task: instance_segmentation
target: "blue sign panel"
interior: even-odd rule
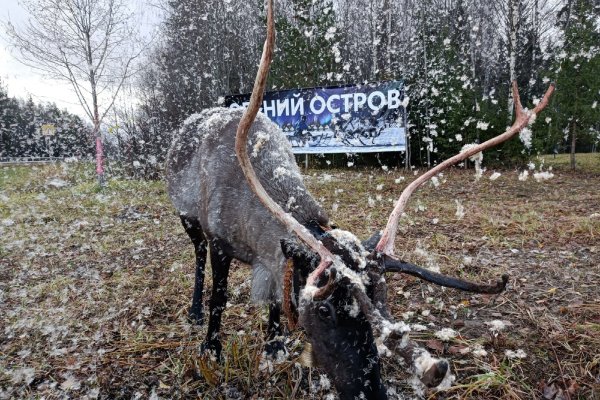
[[[406,145],[406,104],[408,100],[404,95],[403,81],[388,81],[361,85],[351,85],[266,92],[263,101],[263,106],[260,111],[264,113],[282,129],[291,143],[293,152],[298,154],[323,153],[347,153],[405,151]],[[231,108],[246,107],[250,98],[250,94],[226,96],[225,105]]]

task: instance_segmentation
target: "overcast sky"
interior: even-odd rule
[[[65,108],[86,118],[86,116],[69,84],[65,82],[51,80],[45,77],[39,72],[18,62],[11,52],[6,33],[0,24],[0,77],[10,96],[26,99],[30,96],[37,102],[54,102],[61,108]],[[147,34],[159,24],[160,20],[159,13],[157,9],[148,5],[149,0],[127,0],[130,4],[140,22],[143,32]],[[1,0],[2,4],[0,11],[0,21],[4,23],[9,20],[17,27],[27,21],[28,15],[24,8],[20,5],[21,1],[17,0]]]

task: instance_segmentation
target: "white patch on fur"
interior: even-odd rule
[[[296,198],[294,196],[290,196],[286,205],[287,210],[291,210],[293,206],[296,202]]]
[[[350,232],[344,230],[338,229],[334,229],[329,232],[338,242],[342,246],[349,250],[352,257],[358,264],[359,268],[363,269],[366,265],[366,256],[368,256],[369,252],[365,250],[360,241],[355,235]],[[354,248],[355,247],[359,248],[359,252],[355,251]]]
[[[354,318],[357,317],[360,311],[360,308],[356,299],[353,296],[352,301],[352,303],[346,306],[346,308],[348,312],[349,315]]]
[[[424,374],[427,371],[435,365],[436,365],[439,359],[432,357],[428,351],[423,350],[419,356],[414,360],[415,373],[420,379]]]
[[[257,157],[260,151],[267,141],[269,141],[271,137],[268,133],[260,131],[256,133],[256,143],[254,144],[253,149],[251,156],[253,157]]]
[[[211,109],[206,111],[206,114],[202,113],[202,116],[208,115],[203,124],[197,128],[198,130],[204,132],[203,138],[206,138],[212,135],[216,135],[220,133],[220,127],[224,126],[230,121],[234,118],[234,113],[229,113],[221,112],[222,109]]]
[[[280,166],[276,168],[275,168],[273,172],[273,177],[276,179],[280,179],[283,177],[287,176],[291,176],[291,171],[290,173],[289,169]]]
[[[361,269],[366,266],[366,257],[369,253],[365,250],[359,240],[352,233],[337,229],[328,231],[340,244],[349,250],[352,257]],[[337,255],[329,268],[335,268],[337,272],[337,276],[336,280],[339,281],[342,277],[346,277],[357,287],[361,290],[365,291],[365,285],[370,283],[367,275],[358,273],[346,266]],[[301,292],[301,299],[304,301],[312,301],[314,295],[318,288],[313,285],[306,285]],[[359,252],[353,250],[354,245],[359,248]]]
[[[369,283],[369,277],[365,274],[360,274],[351,269],[344,265],[338,257],[336,257],[338,262],[334,262],[334,266],[338,273],[337,279],[338,281],[344,276],[349,278],[350,282],[357,286],[361,291],[366,291],[365,285]]]
[[[184,120],[183,125],[189,125],[194,123],[203,116],[199,113],[195,113],[193,114],[192,114],[187,118]]]
[[[423,385],[420,381],[420,379],[426,371],[427,371],[437,363],[440,359],[432,357],[428,351],[423,349],[421,353],[414,361],[415,373],[415,377],[417,378],[422,390]],[[449,371],[451,370],[449,368],[444,378],[440,384],[436,388],[439,390],[443,390],[449,388],[452,384],[455,378]],[[411,384],[413,383],[411,380]],[[413,384],[413,388],[415,387]]]
[[[385,341],[388,339],[391,334],[395,332],[403,335],[402,341],[399,347],[402,347],[406,345],[409,336],[405,334],[411,331],[410,326],[401,321],[393,323],[385,319],[381,318],[380,335],[375,338],[375,343],[377,347],[378,354],[383,357],[389,357],[393,355],[389,348],[385,345]]]
[[[305,301],[310,302],[313,298],[318,289],[318,287],[314,285],[309,285],[307,284],[301,291],[300,295],[301,299],[301,303]]]

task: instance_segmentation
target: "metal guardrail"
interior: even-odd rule
[[[23,165],[41,164],[45,164],[57,162],[70,161],[76,162],[82,160],[77,157],[0,157],[0,166]]]

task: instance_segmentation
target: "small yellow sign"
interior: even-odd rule
[[[44,136],[54,136],[56,132],[56,128],[54,124],[42,124],[40,128],[41,134]]]

